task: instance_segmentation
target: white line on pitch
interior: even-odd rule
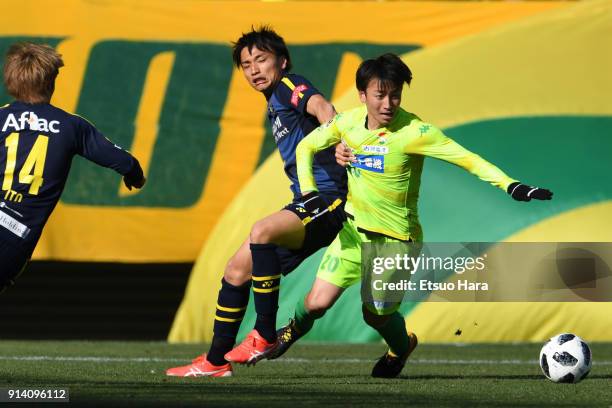
[[[82,362],[105,363],[123,362],[144,363],[156,363],[160,362],[169,363],[184,363],[189,361],[185,359],[173,358],[139,357],[121,357],[67,356],[0,356],[0,361],[51,361]],[[529,365],[538,364],[537,360],[515,360],[459,359],[410,359],[410,364],[439,365]],[[371,363],[376,360],[375,358],[369,359],[345,358],[347,359],[332,359],[322,358],[318,359],[298,358],[282,358],[277,360],[270,360],[274,363]],[[612,361],[594,361],[593,365],[612,365]]]

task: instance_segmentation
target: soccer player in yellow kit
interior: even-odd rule
[[[400,107],[403,83],[410,84],[412,77],[410,69],[394,54],[386,54],[374,59],[364,61],[357,70],[356,81],[361,101],[364,106],[336,115],[334,119],[318,128],[300,142],[296,152],[299,182],[302,194],[317,191],[312,169],[313,156],[316,152],[342,142],[351,150],[354,156],[348,170],[349,193],[346,206],[347,219],[343,228],[324,254],[313,288],[303,301],[298,302],[294,319],[279,331],[279,346],[273,358],[279,357],[300,337],[309,331],[317,318],[321,318],[347,288],[361,280],[361,243],[422,242],[422,233],[417,207],[421,175],[425,156],[437,158],[461,167],[483,180],[507,192],[517,201],[550,200],[553,194],[548,190],[525,185],[511,178],[498,168],[445,136],[439,129]],[[394,378],[401,372],[406,360],[417,344],[416,334],[406,332],[404,319],[398,311],[399,303],[364,302],[362,309],[365,322],[378,331],[388,344],[390,350],[373,366],[372,377]]]

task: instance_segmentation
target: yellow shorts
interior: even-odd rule
[[[321,279],[334,285],[345,289],[361,281],[362,277],[361,265],[362,261],[362,243],[373,243],[377,244],[398,243],[406,243],[402,241],[381,234],[358,231],[353,219],[349,218],[344,222],[343,227],[334,240],[326,250],[317,272],[317,278]],[[391,314],[399,308],[401,302],[384,302],[372,301],[363,303],[372,312],[379,315],[384,315]]]

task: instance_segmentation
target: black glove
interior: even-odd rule
[[[530,201],[531,199],[544,200],[552,200],[553,193],[547,189],[530,186],[523,184],[519,182],[515,182],[510,184],[507,190],[507,193],[510,194],[513,199],[519,201]]]
[[[126,187],[130,190],[134,187],[137,188],[142,188],[146,181],[144,176],[143,171],[137,159],[134,158],[134,163],[131,170],[126,174],[124,176],[123,180]]]

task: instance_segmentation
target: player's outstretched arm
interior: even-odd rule
[[[507,191],[509,185],[517,181],[507,175],[500,169],[485,160],[476,154],[468,150],[443,134],[439,129],[426,123],[423,127],[425,129],[421,135],[406,145],[405,153],[418,154],[431,157],[454,164],[464,169],[483,180],[505,191]]]
[[[82,118],[77,116],[79,119],[77,123],[78,129],[75,141],[75,149],[76,153],[101,166],[113,169],[120,174],[124,176],[124,182],[127,188],[131,190],[132,187],[141,188],[146,182],[142,169],[137,159],[128,152],[112,142],[101,134],[94,125]]]
[[[551,200],[553,195],[551,191],[547,189],[531,186],[518,182],[514,182],[508,186],[507,193],[515,200],[520,201],[524,201],[528,202],[532,199],[543,200]]]
[[[553,193],[547,189],[535,187],[523,184],[518,181],[507,176],[503,171],[474,153],[466,149],[446,136],[438,129],[429,125],[427,133],[418,138],[416,142],[412,143],[407,146],[407,152],[421,154],[447,161],[461,167],[485,181],[506,191],[514,199],[518,201],[530,201],[531,199],[544,200],[551,200]]]

